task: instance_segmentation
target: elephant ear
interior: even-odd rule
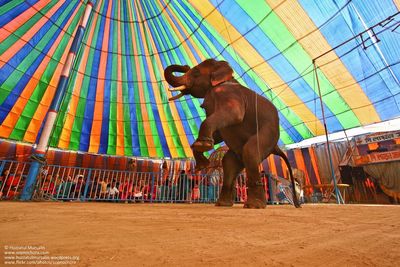
[[[233,71],[232,69],[226,61],[219,61],[215,64],[214,69],[214,70],[211,74],[211,82],[212,86],[215,86],[224,82],[232,79],[233,77]]]

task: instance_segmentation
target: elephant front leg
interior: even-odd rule
[[[194,149],[193,153],[196,163],[195,169],[196,171],[207,168],[208,167],[210,162],[203,154],[203,152],[195,151]]]
[[[210,163],[209,159],[204,156],[203,152],[200,152],[194,149],[193,150],[193,145],[192,147],[193,153],[196,163],[196,168],[195,166],[196,171],[199,170],[204,169],[208,167]],[[219,131],[215,131],[213,134],[213,139],[215,140],[215,144],[221,143],[223,141]]]
[[[239,123],[243,117],[243,112],[239,109],[232,108],[230,109],[221,109],[215,112],[206,118],[202,123],[200,127],[199,134],[197,140],[192,144],[192,149],[201,152],[210,151],[214,146],[214,138],[217,132],[219,136],[218,130],[226,127],[232,125]]]
[[[223,158],[223,172],[224,170],[223,184],[216,206],[232,206],[234,198],[234,191],[235,181],[237,176],[243,169],[243,164],[241,160],[235,153],[230,150],[228,150]]]

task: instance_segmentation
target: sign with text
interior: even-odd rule
[[[356,138],[356,144],[359,145],[373,143],[381,142],[395,139],[400,138],[400,131],[394,131],[396,132],[391,132],[381,133],[383,132],[378,133],[370,134],[362,136]]]

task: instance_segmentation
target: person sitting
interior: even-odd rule
[[[4,196],[2,195],[6,195],[7,194],[3,192],[7,191],[5,189],[6,182],[8,179],[8,178],[10,171],[8,168],[6,171],[5,169],[0,177],[0,199]]]
[[[140,200],[138,199],[142,200],[143,199],[142,184],[142,180],[140,180],[138,184],[137,182],[133,187],[133,199],[136,200]]]
[[[97,184],[100,186],[100,190],[99,197],[101,199],[105,199],[107,195],[107,192],[108,184],[104,179],[103,177],[100,182]]]
[[[110,187],[109,190],[109,198],[112,199],[118,199],[119,193],[119,189],[118,191],[117,184],[114,182],[113,182]]]

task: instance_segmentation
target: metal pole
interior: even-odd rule
[[[319,80],[317,70],[316,64],[315,60],[313,60],[314,70],[315,72],[317,85],[321,108],[322,115],[324,127],[326,139],[326,143],[328,151],[328,156],[331,170],[332,178],[332,179],[334,183],[334,187],[337,203],[338,204],[344,204],[344,202],[341,195],[339,190],[338,190],[336,178],[334,172],[334,170],[332,158],[330,149],[330,145],[329,141],[327,128],[325,115],[323,102],[322,101],[322,96],[320,88]]]
[[[66,91],[70,73],[77,53],[81,44],[87,23],[92,12],[95,0],[90,0],[87,4],[84,13],[82,17],[65,63],[62,70],[55,94],[46,117],[42,133],[36,148],[32,156],[32,161],[28,176],[20,198],[22,200],[30,200],[32,197],[38,173],[45,160],[45,155],[50,137],[61,103]]]

